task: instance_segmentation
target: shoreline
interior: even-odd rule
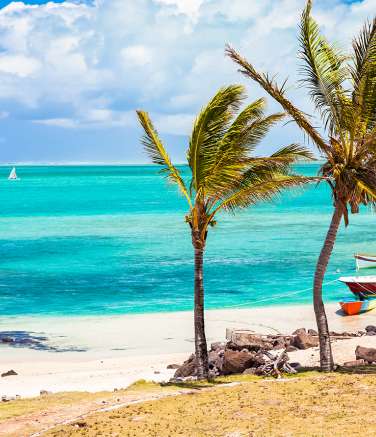
[[[15,396],[37,396],[42,389],[53,392],[64,391],[89,391],[112,390],[116,388],[124,388],[139,379],[162,381],[170,378],[175,370],[166,370],[167,364],[180,364],[194,351],[192,311],[183,312],[136,314],[107,316],[59,317],[0,317],[0,331],[20,331],[49,337],[45,344],[58,350],[40,350],[0,345],[0,373],[13,369],[19,375],[0,378],[0,395]],[[308,329],[316,327],[313,309],[311,305],[292,305],[288,306],[259,307],[250,309],[206,310],[206,323],[208,346],[212,342],[225,340],[226,328],[250,329],[260,334],[276,333],[291,334],[295,329],[303,327]],[[330,330],[339,332],[364,330],[367,325],[376,324],[376,312],[365,313],[359,316],[345,317],[338,314],[338,304],[326,304]],[[341,340],[334,343],[333,348],[336,362],[341,363],[355,358],[354,352],[357,344],[376,347],[376,337],[369,336],[347,340]],[[292,352],[290,358],[305,365],[316,365],[318,358],[318,348]],[[86,351],[76,351],[72,348],[82,348]]]
[[[27,320],[48,319],[92,319],[118,318],[127,317],[153,316],[158,315],[183,314],[193,314],[193,306],[191,309],[155,311],[135,312],[126,313],[124,312],[102,314],[104,313],[70,313],[66,314],[60,313],[38,313],[10,314],[0,315],[0,324],[6,319],[13,320],[23,319]],[[272,304],[253,305],[247,302],[246,304],[236,304],[227,306],[211,307],[205,309],[205,313],[216,311],[244,311],[262,309],[267,309],[293,307],[304,307],[308,308],[312,307],[312,303],[291,302]],[[336,306],[339,311],[338,299],[334,299],[326,302],[325,307],[332,306]]]

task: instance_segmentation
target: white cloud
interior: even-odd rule
[[[12,3],[0,10],[0,102],[14,101],[16,105],[28,108],[35,123],[66,128],[80,128],[124,126],[138,126],[133,110],[142,107],[155,116],[155,123],[161,132],[177,134],[189,132],[194,115],[219,86],[231,83],[246,83],[251,99],[264,94],[257,86],[239,75],[233,63],[224,56],[224,44],[230,42],[260,68],[280,75],[280,79],[290,76],[290,93],[304,109],[309,110],[309,102],[303,91],[295,88],[298,67],[297,52],[297,36],[300,12],[304,4],[302,0],[144,0],[97,0],[92,3],[51,2],[44,5],[26,5],[21,2]],[[351,4],[334,1],[317,0],[314,5],[314,14],[321,23],[326,34],[348,45],[352,36],[361,26],[363,21],[375,13],[376,0],[365,0]],[[271,111],[277,107],[271,103]]]
[[[81,128],[83,129],[98,128],[121,127],[127,127],[132,126],[136,120],[135,112],[131,111],[113,111],[106,109],[88,109],[90,110],[80,112],[75,118],[48,118],[31,120],[35,124],[58,127],[62,128],[75,129]]]
[[[168,115],[164,114],[160,114],[151,114],[153,119],[161,132],[168,134],[177,135],[189,135],[192,129],[193,123],[195,117],[194,114],[183,114],[185,113]]]
[[[24,78],[28,76],[32,76],[40,67],[40,63],[35,59],[21,55],[0,55],[0,72],[18,76],[21,78]]]
[[[73,128],[78,127],[76,121],[72,119],[66,118],[54,118],[50,119],[33,120],[33,123],[38,124],[49,126],[53,126],[65,128]]]
[[[163,5],[172,6],[177,14],[178,13],[184,14],[188,16],[193,19],[197,19],[201,5],[204,3],[204,0],[153,0],[157,3]]]
[[[152,53],[149,48],[143,45],[136,45],[130,46],[125,48],[121,50],[121,54],[123,58],[124,64],[136,67],[139,66],[144,66],[147,64],[152,62]]]

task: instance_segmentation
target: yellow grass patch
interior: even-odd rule
[[[367,436],[376,435],[376,418],[373,407],[376,403],[376,375],[359,375],[337,374],[323,375],[311,374],[306,377],[290,378],[282,380],[274,380],[247,378],[240,378],[241,382],[233,386],[214,385],[207,389],[197,388],[194,393],[126,406],[114,411],[94,414],[78,422],[49,431],[46,435],[50,437],[82,436],[131,437],[208,437],[320,437]]]

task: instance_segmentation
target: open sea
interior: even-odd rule
[[[10,167],[0,167],[0,315],[76,315],[138,313],[186,310],[193,308],[193,255],[189,230],[184,220],[187,207],[174,186],[168,184],[158,172],[158,167],[146,166],[18,166],[17,171],[20,181],[7,181]],[[331,216],[332,208],[330,194],[325,184],[313,184],[306,188],[287,192],[273,203],[264,203],[233,216],[222,214],[218,216],[218,225],[209,231],[205,264],[206,308],[238,308],[311,302],[311,286],[315,265]],[[376,216],[365,207],[359,215],[351,216],[350,227],[341,229],[326,278],[325,295],[327,301],[335,301],[344,295],[350,295],[345,286],[335,281],[340,275],[355,274],[353,252],[376,252]],[[303,164],[296,167],[296,172],[307,175],[315,175],[319,164]]]

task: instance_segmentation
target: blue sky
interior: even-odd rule
[[[195,114],[220,86],[231,83],[245,83],[251,100],[264,95],[256,85],[240,77],[234,66],[223,54],[225,42],[230,42],[261,69],[278,74],[281,80],[289,76],[289,95],[308,113],[312,109],[304,91],[295,87],[298,67],[297,27],[304,0],[169,0],[105,0],[58,2],[31,1],[14,3],[0,0],[0,162],[145,162],[146,158],[139,143],[140,131],[134,113],[136,107],[148,110],[175,161],[184,160],[187,137]],[[314,13],[327,36],[338,41],[346,48],[350,46],[351,38],[360,28],[364,20],[376,12],[376,0],[350,2],[343,0],[315,0]],[[292,123],[285,127],[275,129],[264,142],[260,151],[266,153],[290,142],[305,140]],[[280,109],[269,101],[269,112]]]

